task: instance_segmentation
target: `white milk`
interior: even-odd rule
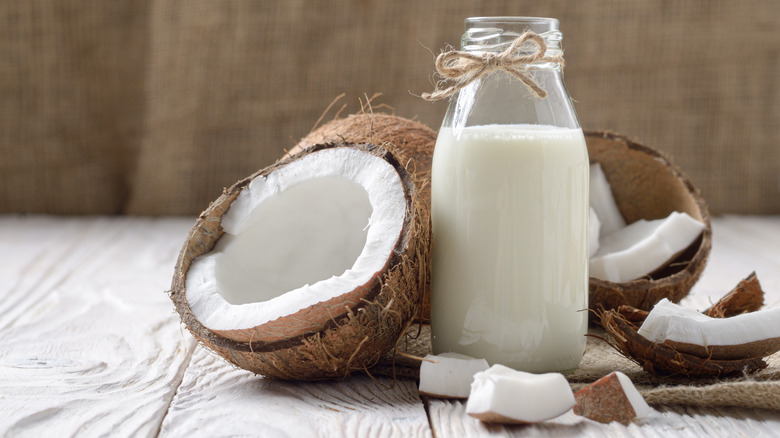
[[[530,372],[564,371],[576,368],[584,352],[587,323],[588,266],[588,201],[589,165],[582,130],[533,125],[488,125],[465,127],[457,138],[452,128],[442,128],[438,135],[432,168],[432,213],[434,240],[432,290],[432,341],[434,354],[452,351]]]

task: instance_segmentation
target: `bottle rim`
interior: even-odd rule
[[[477,17],[470,17],[465,19],[466,30],[473,24],[496,23],[505,23],[518,24],[520,23],[532,25],[548,25],[550,30],[559,30],[559,20],[554,18],[542,17],[518,16],[479,16]]]
[[[547,56],[554,56],[562,55],[561,43],[563,36],[559,29],[559,22],[556,18],[536,17],[502,16],[486,17],[471,17],[464,19],[465,31],[461,39],[461,50],[482,52],[501,51],[526,31],[530,30],[540,35],[547,45]]]

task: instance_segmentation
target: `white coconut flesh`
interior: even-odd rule
[[[466,408],[466,413],[483,421],[513,423],[533,423],[555,418],[565,413],[577,403],[568,382],[561,373],[534,374],[515,370],[498,364],[485,371],[475,374]]]
[[[601,233],[606,235],[614,232],[627,226],[625,220],[619,210],[610,185],[602,168],[599,162],[590,165],[590,178],[589,193],[590,205],[593,209],[601,224]]]
[[[616,376],[626,397],[634,411],[636,419],[644,419],[651,415],[654,411],[647,403],[643,397],[636,388],[630,378],[620,371],[613,372]]]
[[[599,242],[599,249],[590,260],[590,276],[603,280],[614,282],[625,282],[637,279],[651,273],[665,264],[695,241],[705,227],[702,223],[685,213],[673,212],[667,218],[654,220],[639,220],[606,236],[602,235]]]
[[[420,367],[420,377],[419,392],[427,396],[446,398],[468,398],[474,374],[488,369],[490,364],[484,359],[479,359],[451,352],[435,355],[426,355]]]
[[[224,233],[213,250],[193,261],[186,277],[186,297],[193,315],[206,327],[213,330],[237,330],[253,328],[349,292],[366,283],[385,266],[399,238],[404,222],[406,202],[401,178],[392,165],[381,158],[354,148],[331,148],[315,152],[293,161],[264,177],[259,175],[241,191],[221,220]]]
[[[601,230],[601,223],[595,210],[591,205],[589,212],[589,242],[589,258],[595,255],[599,249],[599,238]]]
[[[740,345],[780,337],[780,307],[742,314],[728,318],[711,318],[691,308],[687,308],[673,303],[665,298],[655,305],[639,329],[637,333],[654,342],[672,341],[682,343],[703,346],[727,346]]]

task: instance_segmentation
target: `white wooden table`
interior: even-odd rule
[[[568,414],[536,426],[488,427],[464,415],[464,405],[455,401],[420,400],[414,380],[397,380],[381,378],[376,382],[361,374],[340,382],[296,383],[267,380],[231,366],[199,346],[182,326],[167,295],[175,259],[193,218],[67,218],[7,216],[0,220],[0,435],[40,437],[99,436],[336,436],[359,437],[386,436],[410,437],[491,436],[647,436],[655,437],[780,436],[780,412],[674,407],[658,407],[660,413],[642,425],[603,425]],[[767,295],[768,306],[780,306],[780,217],[726,217],[713,220],[713,246],[708,266],[686,302],[696,305],[720,296],[755,269]]]

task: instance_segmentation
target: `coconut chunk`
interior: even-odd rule
[[[747,313],[727,318],[711,318],[693,309],[684,307],[663,299],[654,306],[637,333],[652,342],[664,343],[681,352],[714,359],[734,359],[758,357],[764,357],[780,350],[780,307]]]
[[[691,244],[697,238],[704,228],[703,224],[685,213],[673,212],[667,218],[655,220],[639,220],[601,239],[599,250],[590,261],[590,276],[603,280],[620,283],[637,279],[649,274],[661,267]]]
[[[590,199],[590,204],[601,222],[601,232],[604,234],[610,234],[626,226],[625,220],[620,212],[612,192],[610,185],[602,168],[599,162],[590,165],[590,187],[589,191]]]
[[[589,213],[589,257],[595,255],[599,248],[599,240],[601,228],[601,223],[594,208],[591,205]]]
[[[438,355],[427,355],[421,365],[419,390],[420,394],[442,398],[468,398],[474,374],[488,369],[489,365],[485,359],[478,359],[452,352]]]
[[[564,414],[575,405],[574,396],[565,377],[559,373],[535,374],[517,371],[502,365],[496,364],[489,369],[475,374],[466,408],[467,414],[484,422],[514,424],[533,423],[548,420]]]
[[[574,409],[574,413],[601,423],[609,423],[614,421],[627,425],[634,419],[640,420],[652,414],[653,410],[647,403],[628,377],[621,372],[616,371],[595,381],[574,394],[577,403]]]

